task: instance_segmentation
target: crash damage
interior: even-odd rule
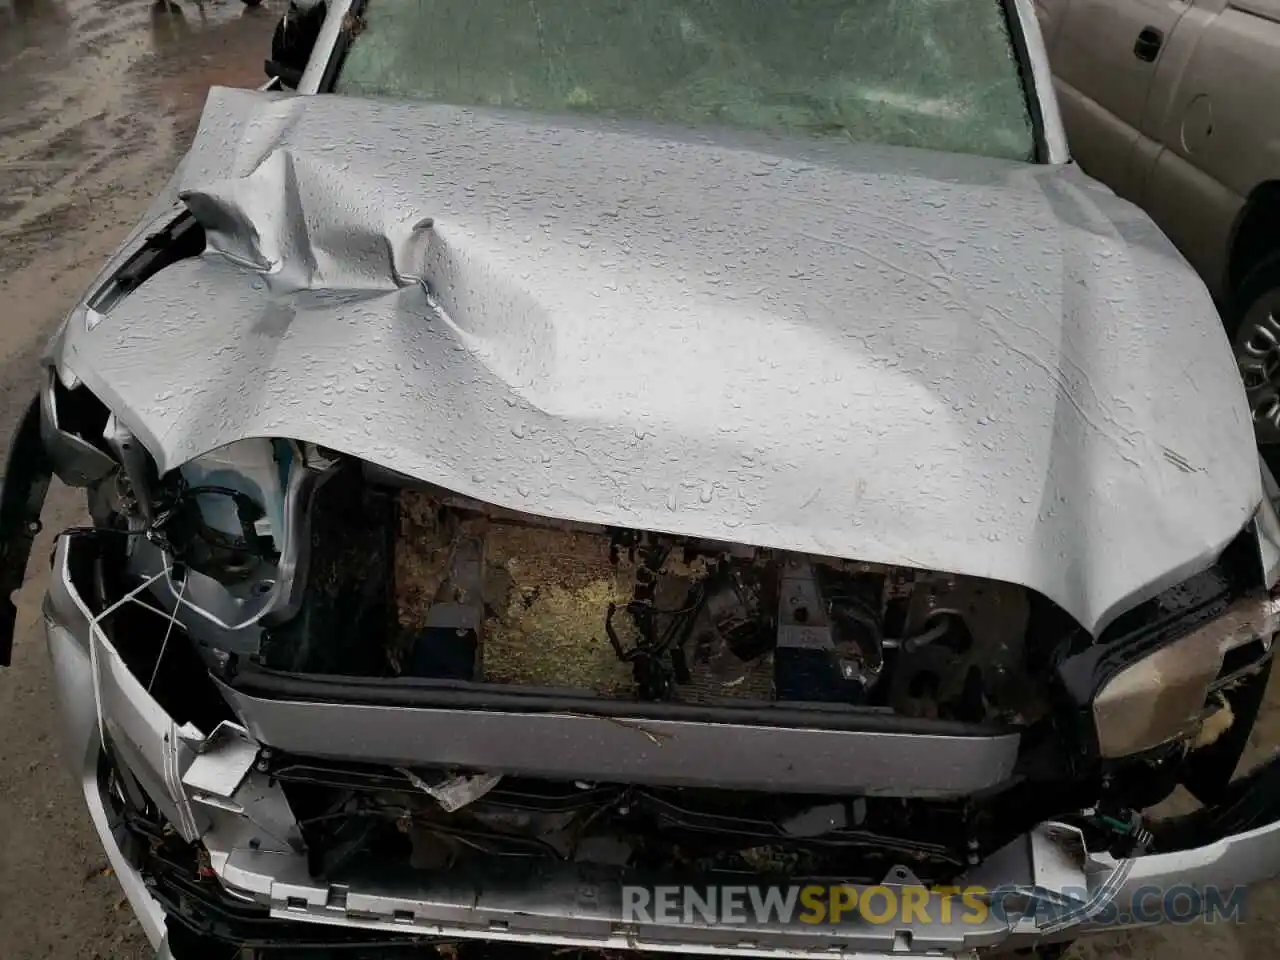
[[[44,617],[74,742],[90,743],[86,793],[115,822],[121,867],[145,878],[176,936],[281,944],[349,939],[370,949],[459,939],[757,955],[960,952],[1072,936],[1146,880],[1192,865],[1203,881],[1266,875],[1280,859],[1271,768],[1232,778],[1271,670],[1277,519],[1263,495],[1247,417],[1212,305],[1150,224],[1070,171],[950,157],[944,176],[931,155],[761,139],[661,139],[618,124],[560,126],[489,112],[214,90],[194,146],[151,226],[65,322],[7,472],[0,520],[22,554],[50,474],[88,490],[92,526],[59,536]],[[1012,906],[974,922],[823,927],[621,923],[623,888],[655,882],[809,882],[1002,888]],[[1192,818],[1152,822],[1140,814],[1183,784],[1205,804]],[[1049,897],[1073,920],[1043,924],[1035,906]],[[922,214],[934,197],[966,231]]]

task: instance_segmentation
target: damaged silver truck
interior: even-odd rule
[[[1070,165],[1030,0],[762,2],[751,0],[342,0],[289,14],[270,65],[280,90],[211,90],[195,141],[171,182],[55,335],[3,479],[4,595],[21,585],[50,477],[86,490],[90,523],[57,534],[43,613],[70,757],[113,867],[158,952],[169,957],[362,957],[649,952],[792,957],[945,957],[1053,947],[1096,930],[1151,921],[1140,900],[1177,884],[1208,895],[1280,873],[1280,765],[1237,771],[1271,671],[1280,532],[1231,351],[1205,287],[1146,216]],[[629,890],[810,887],[859,894],[923,889],[918,910],[817,924],[701,911],[628,913]],[[1194,813],[1160,819],[1144,813],[1182,787],[1200,802]],[[947,910],[952,887],[983,908]]]

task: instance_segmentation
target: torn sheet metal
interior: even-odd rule
[[[502,775],[494,773],[447,777],[436,783],[431,783],[407,768],[397,768],[415,787],[434,797],[446,813],[452,813],[479,799],[492,790],[502,780]]]
[[[581,118],[561,122],[440,106],[213,89],[192,149],[174,185],[209,231],[209,251],[157,274],[95,326],[66,324],[58,359],[110,405],[166,469],[246,436],[284,436],[316,442],[478,499],[525,512],[1003,579],[1043,592],[1094,632],[1123,608],[1205,566],[1251,517],[1262,497],[1247,408],[1218,315],[1201,283],[1145,215],[1073,170],[851,144],[621,125]]]

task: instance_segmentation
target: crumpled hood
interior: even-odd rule
[[[534,513],[997,578],[1041,591],[1094,632],[1122,609],[1208,564],[1250,518],[1262,495],[1248,412],[1216,311],[1201,283],[1145,216],[1073,170],[829,142],[686,133],[584,120],[559,122],[440,106],[214,90],[175,186],[209,233],[206,255],[163,270],[92,326],[75,315],[63,330],[59,360],[119,414],[165,469],[245,436],[284,436],[316,442],[475,498]]]

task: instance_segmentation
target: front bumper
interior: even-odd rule
[[[126,856],[103,787],[101,772],[101,743],[97,734],[94,708],[93,673],[86,649],[69,633],[46,620],[46,639],[52,666],[65,752],[81,790],[93,825],[107,854],[108,861],[151,944],[159,948],[164,936],[164,916],[159,903],[151,896],[143,877]]]
[[[204,872],[224,896],[288,926],[354,930],[380,936],[518,941],[523,943],[749,956],[957,956],[988,948],[1012,948],[1158,920],[1172,891],[1207,908],[1230,899],[1224,893],[1280,874],[1280,801],[1252,816],[1253,828],[1185,849],[1122,861],[1086,850],[1078,830],[1061,824],[1044,823],[975,867],[966,879],[970,894],[986,908],[960,909],[960,900],[943,891],[922,891],[907,871],[894,872],[879,890],[904,904],[914,886],[917,909],[875,922],[856,913],[833,924],[790,921],[707,922],[705,916],[656,911],[636,913],[626,887],[653,883],[653,877],[570,864],[494,881],[454,872],[430,878],[393,876],[384,870],[346,875],[339,884],[313,881],[297,823],[280,786],[258,770],[260,751],[273,745],[252,738],[252,717],[205,732],[170,717],[101,630],[72,582],[69,563],[77,537],[65,534],[58,542],[44,618],[70,754],[77,758],[93,820],[128,896],[154,943],[163,936],[162,910],[123,852],[109,815],[97,771],[104,746],[135,778],[170,829],[205,851]],[[866,896],[861,887],[845,898]]]

